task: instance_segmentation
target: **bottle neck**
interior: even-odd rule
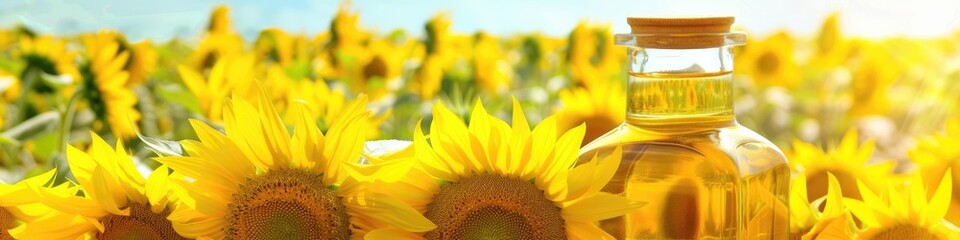
[[[654,49],[634,48],[630,49],[631,65],[628,82],[627,111],[627,123],[646,127],[688,125],[718,125],[722,126],[734,124],[732,73],[733,67],[732,54],[729,47],[700,49]]]

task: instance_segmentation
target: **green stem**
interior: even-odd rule
[[[15,124],[26,118],[27,110],[28,96],[31,90],[32,90],[38,79],[39,73],[38,74],[39,69],[34,67],[30,67],[28,66],[21,75],[21,79],[22,83],[20,96],[15,103],[17,109],[16,114],[11,115],[11,120],[13,120],[6,124]]]
[[[83,86],[81,85],[76,88],[76,90],[69,100],[66,106],[61,113],[62,120],[61,125],[59,140],[59,148],[62,153],[66,151],[66,147],[68,140],[69,134],[72,127],[72,122],[74,117],[75,111],[73,111],[76,104],[82,94]]]

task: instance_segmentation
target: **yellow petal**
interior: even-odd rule
[[[68,214],[55,214],[50,217],[45,219],[27,224],[23,224],[9,231],[12,236],[17,239],[76,239],[81,237],[85,234],[97,230],[94,224],[80,216]]]
[[[816,219],[814,217],[816,213],[808,200],[807,193],[806,177],[802,176],[792,180],[790,188],[791,192],[789,198],[790,209],[792,221],[791,224],[795,226],[809,226],[815,223]]]
[[[634,210],[644,205],[643,203],[632,202],[628,199],[624,197],[602,192],[594,196],[575,202],[568,206],[564,207],[561,211],[562,217],[568,221],[573,220],[585,222],[592,222],[621,216]]]
[[[92,198],[98,202],[103,209],[116,215],[129,215],[129,210],[127,207],[127,199],[125,194],[115,194],[119,190],[115,185],[110,183],[111,179],[104,172],[102,167],[98,166],[94,170],[92,177],[93,189],[87,189],[86,193],[90,193]],[[124,211],[120,209],[124,207]]]
[[[145,186],[146,190],[146,195],[154,212],[160,212],[165,208],[168,201],[168,196],[171,190],[169,188],[167,180],[169,172],[168,168],[165,166],[160,166],[151,173],[148,178]]]
[[[541,173],[542,177],[537,179],[537,181],[550,182],[555,180],[560,171],[566,171],[574,164],[578,157],[579,147],[581,144],[586,128],[584,124],[578,126],[563,134],[557,141],[552,158],[548,158],[546,162],[543,162],[546,168],[544,172]]]
[[[333,122],[327,134],[323,148],[324,158],[327,162],[324,171],[324,184],[331,184],[342,181],[343,176],[341,168],[341,164],[348,162],[353,163],[358,162],[364,144],[366,133],[365,131],[368,126],[369,113],[365,110],[367,101],[365,96],[360,96],[360,98],[351,104],[344,113]]]
[[[943,178],[940,182],[930,202],[927,206],[928,208],[925,215],[926,216],[933,219],[941,219],[946,216],[947,211],[950,205],[952,193],[952,171],[948,168]]]
[[[320,131],[317,127],[312,114],[308,106],[304,103],[299,101],[294,103],[294,112],[296,120],[291,148],[291,152],[293,156],[292,162],[296,167],[308,169],[313,169],[316,165],[316,161],[323,161],[323,149],[320,141],[321,137]]]
[[[842,200],[843,196],[841,192],[841,187],[838,180],[833,174],[828,172],[828,192],[826,196],[826,204],[823,216],[837,216],[843,213],[843,205]]]
[[[863,222],[864,226],[870,226],[875,227],[882,226],[880,221],[876,215],[871,207],[865,202],[853,199],[845,198],[844,197],[843,202],[846,208],[850,210],[850,212]]]
[[[386,223],[404,230],[415,232],[425,232],[434,229],[436,226],[414,209],[406,204],[386,195],[373,193],[344,197],[344,204],[348,206],[347,209],[352,212],[351,215],[356,214],[375,219]]]
[[[445,161],[438,157],[433,150],[433,148],[426,142],[426,138],[423,134],[420,121],[419,120],[414,130],[414,140],[413,146],[415,149],[415,154],[421,164],[421,168],[434,177],[446,181],[451,181],[455,180],[457,175],[461,175],[465,171],[465,167],[457,161]]]
[[[223,238],[224,234],[221,230],[226,223],[224,219],[220,218],[206,218],[202,220],[186,222],[175,221],[171,220],[173,228],[181,235],[188,238],[200,238],[205,237],[213,239],[219,239]]]
[[[189,122],[202,143],[204,147],[195,147],[193,143],[187,144],[180,144],[194,157],[198,157],[206,159],[205,164],[215,165],[226,171],[233,181],[239,181],[248,177],[255,173],[255,167],[251,160],[245,157],[239,147],[232,141],[223,134],[204,123],[190,118]]]
[[[384,228],[376,229],[367,233],[364,237],[364,239],[371,240],[377,240],[381,239],[385,240],[402,239],[425,239],[421,236],[401,229],[390,227],[392,228]]]
[[[42,203],[50,207],[66,213],[82,215],[88,217],[101,217],[109,214],[98,203],[91,199],[75,196],[75,192],[59,192],[53,189],[38,187],[31,187],[38,195]]]
[[[222,167],[212,163],[210,160],[201,158],[174,156],[154,158],[175,171],[179,172],[185,176],[192,178],[199,182],[205,182],[225,191],[235,192],[243,178],[238,178],[232,175]]]
[[[570,239],[578,239],[591,240],[595,239],[612,240],[616,239],[608,233],[598,227],[594,223],[586,222],[569,222],[569,220],[566,224],[566,229],[567,234]]]

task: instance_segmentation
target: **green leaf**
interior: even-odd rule
[[[163,99],[177,104],[185,108],[192,113],[198,114],[202,114],[202,112],[198,99],[190,92],[185,89],[181,86],[177,84],[168,84],[157,87],[157,94]]]
[[[179,143],[179,142],[150,137],[142,135],[138,130],[137,135],[140,140],[145,143],[146,146],[160,156],[183,156],[184,154],[183,150]]]

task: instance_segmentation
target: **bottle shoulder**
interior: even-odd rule
[[[623,159],[636,159],[635,155],[642,154],[646,152],[656,152],[660,154],[669,154],[711,159],[714,163],[723,165],[732,164],[739,169],[740,174],[745,176],[755,174],[778,167],[787,166],[787,159],[781,150],[775,145],[755,132],[738,124],[733,124],[724,128],[698,129],[692,128],[682,132],[673,132],[653,131],[624,124],[583,147],[580,152],[582,162],[598,155],[602,156],[611,152],[617,147],[621,147],[624,151]]]

